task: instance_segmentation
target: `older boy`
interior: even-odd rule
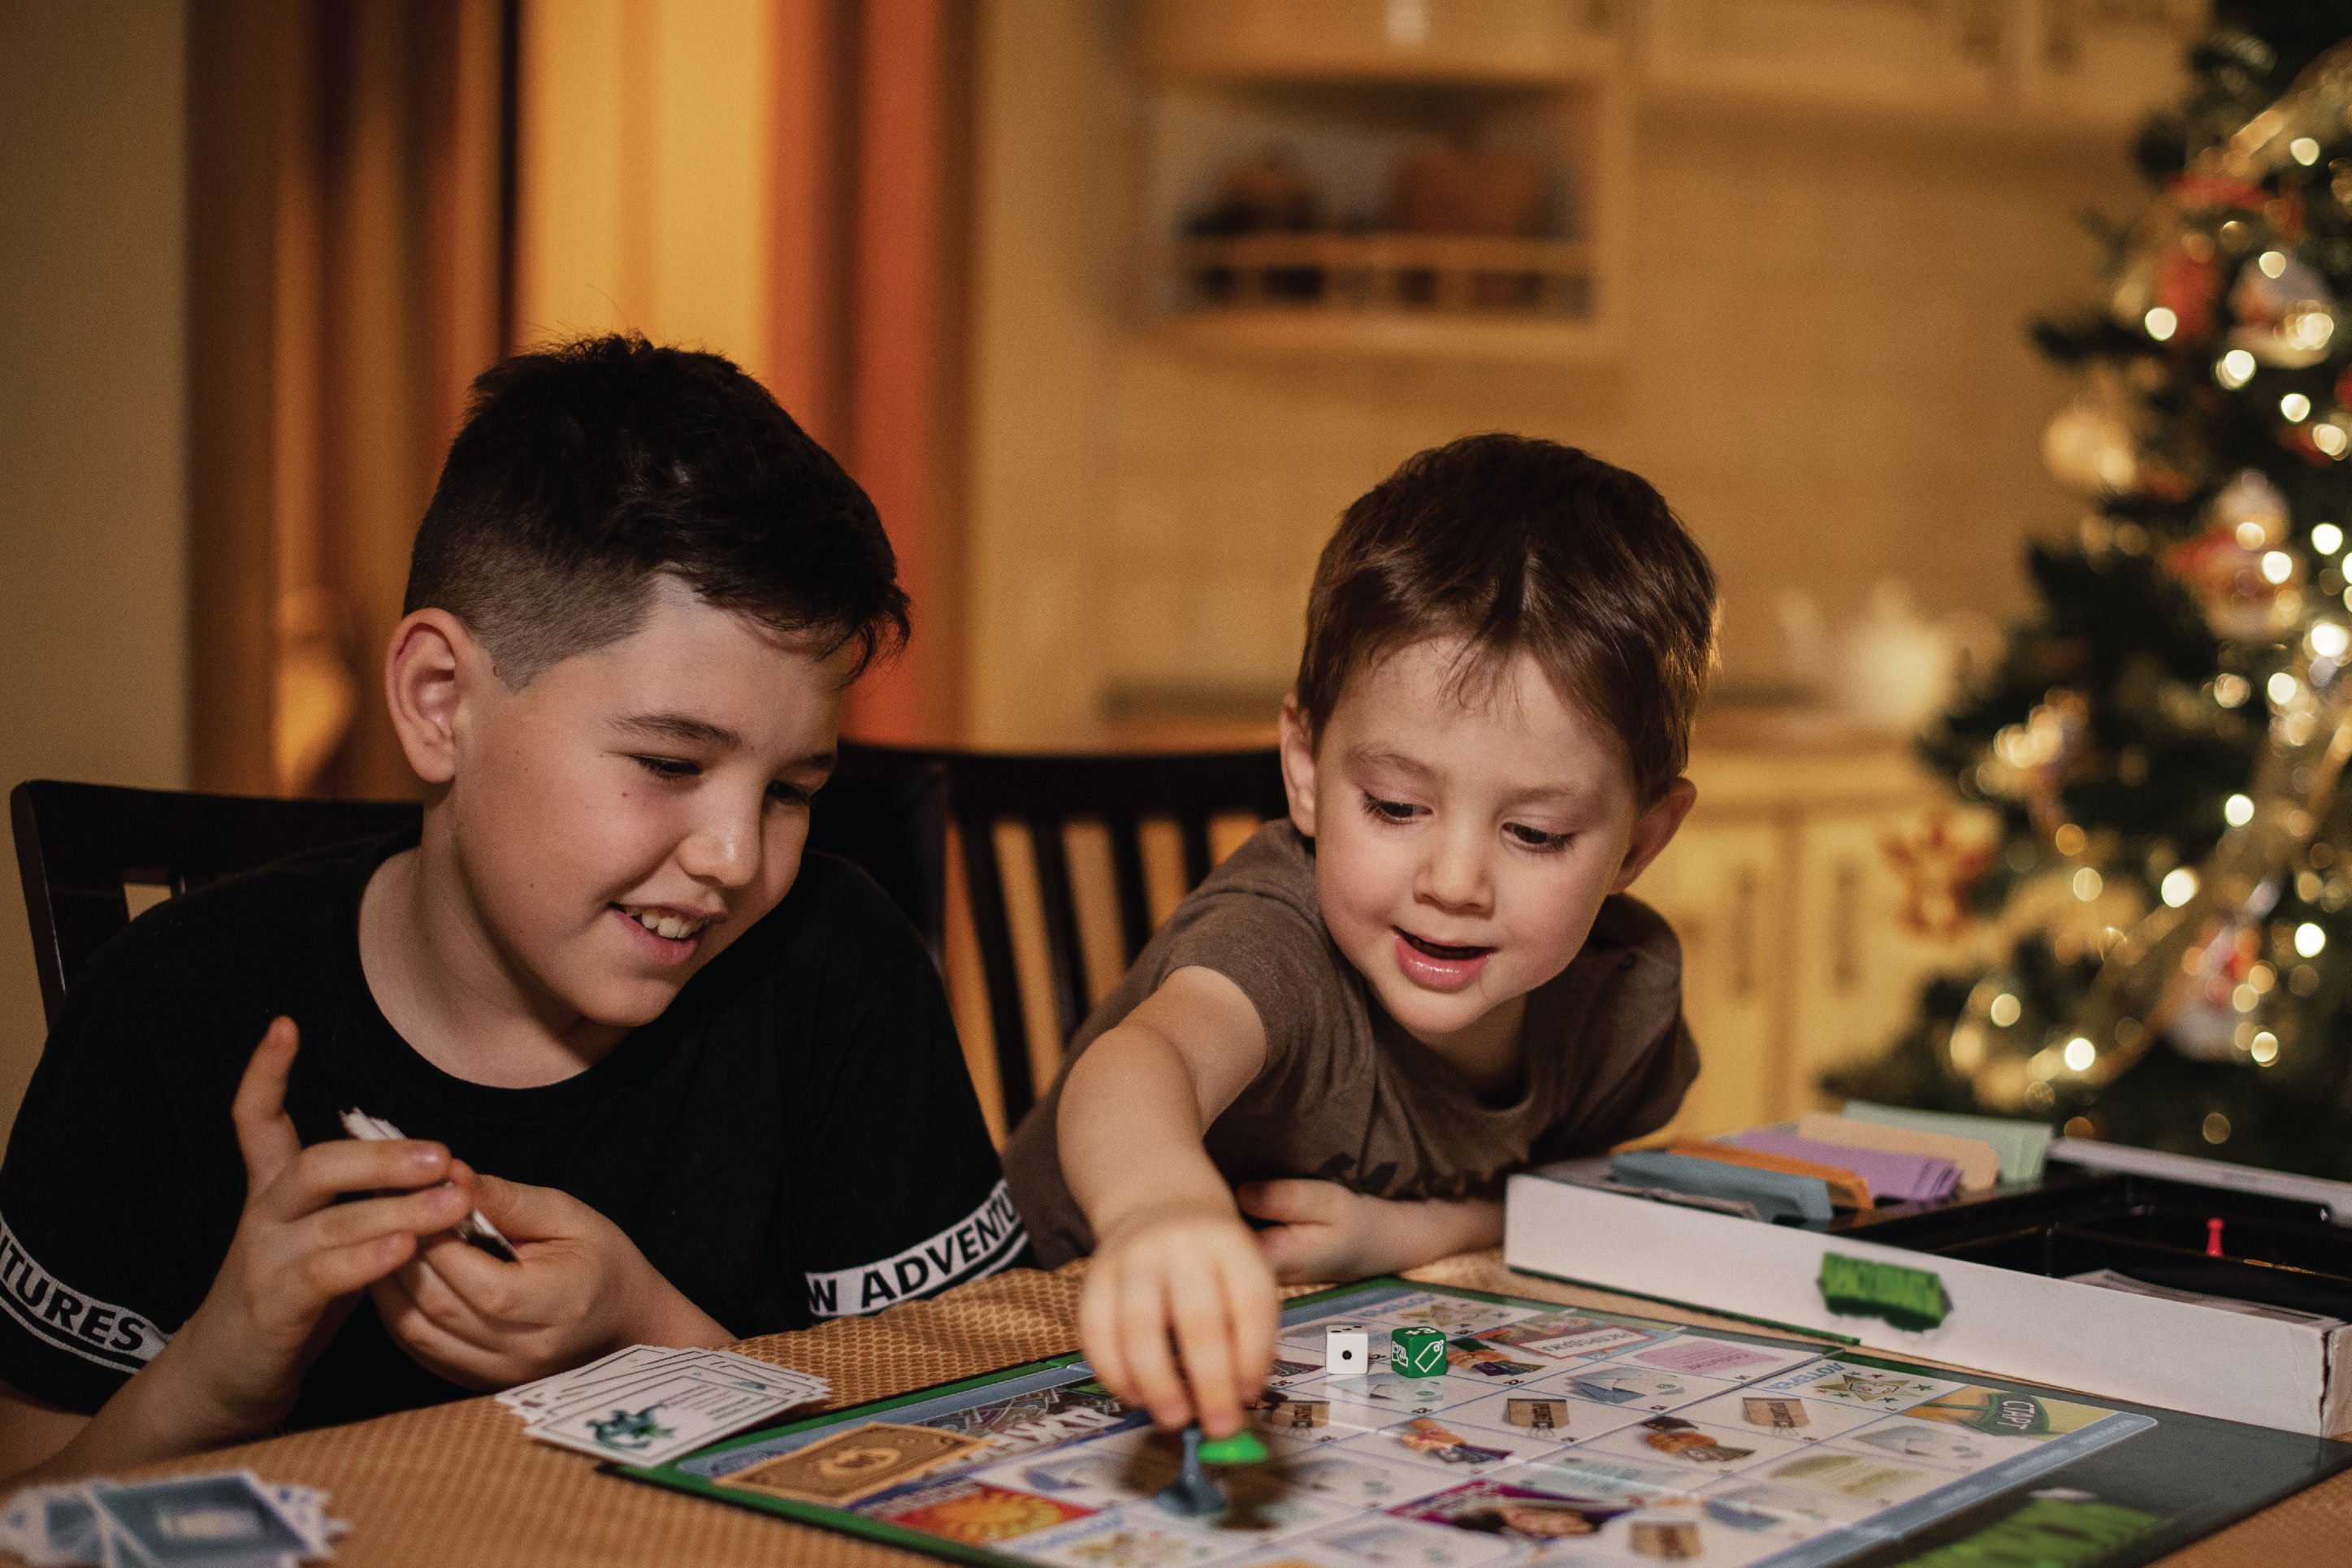
[[[1695,798],[1681,768],[1714,645],[1714,578],[1706,560],[1652,487],[1634,475],[1554,443],[1488,435],[1419,455],[1349,509],[1318,565],[1297,686],[1280,714],[1289,821],[1268,825],[1183,903],[1076,1036],[1063,1079],[1020,1127],[1005,1160],[1015,1199],[1047,1264],[1093,1250],[1079,1311],[1082,1343],[1107,1384],[1171,1426],[1193,1417],[1214,1436],[1233,1431],[1271,1364],[1277,1319],[1276,1280],[1337,1279],[1393,1270],[1500,1237],[1499,1178],[1524,1163],[1601,1149],[1665,1122],[1697,1069],[1681,1015],[1679,948],[1663,921],[1621,893],[1671,838]]]
[[[516,358],[483,376],[415,544],[407,608],[386,654],[385,691],[406,757],[428,788],[422,834],[317,855],[168,901],[108,947],[79,983],[26,1097],[0,1179],[7,1274],[0,1288],[0,1473],[108,1470],[294,1426],[358,1417],[526,1380],[632,1342],[700,1345],[879,1306],[913,1280],[889,1266],[933,1243],[932,1287],[1002,1268],[1020,1245],[935,973],[917,936],[874,886],[844,863],[803,856],[812,798],[831,770],[842,688],[907,628],[892,553],[866,496],[753,382],[719,357],[610,337]],[[457,1240],[450,1226],[477,1204],[517,1247],[509,1263]],[[358,1107],[432,1142],[359,1142],[340,1136],[341,1109]],[[954,1233],[979,1218],[999,1239],[985,1255],[951,1253]]]

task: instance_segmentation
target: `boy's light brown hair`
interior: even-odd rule
[[[1649,805],[1685,770],[1692,722],[1715,659],[1716,583],[1711,564],[1656,490],[1639,476],[1572,447],[1546,440],[1493,433],[1467,437],[1418,454],[1349,508],[1319,559],[1307,612],[1307,636],[1295,692],[1313,734],[1319,735],[1349,676],[1381,656],[1433,636],[1460,636],[1468,645],[1456,682],[1489,678],[1515,653],[1531,654],[1561,692],[1621,740],[1638,800]]]

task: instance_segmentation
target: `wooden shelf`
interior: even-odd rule
[[[1268,307],[1195,310],[1171,319],[1157,333],[1161,342],[1182,346],[1249,353],[1442,359],[1478,362],[1551,362],[1600,360],[1616,353],[1622,344],[1612,327],[1605,323],[1492,311],[1344,310]]]
[[[1142,9],[1141,58],[1157,73],[1203,79],[1387,80],[1541,84],[1609,69],[1619,54],[1609,6],[1591,0],[1153,0]]]
[[[1449,316],[1468,312],[1529,321],[1590,316],[1594,285],[1591,247],[1580,241],[1462,235],[1270,233],[1185,240],[1176,247],[1175,266],[1204,301],[1195,310],[1255,310],[1272,304],[1347,315],[1424,310]]]

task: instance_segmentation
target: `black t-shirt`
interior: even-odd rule
[[[670,1282],[718,1321],[741,1336],[807,1326],[816,1318],[870,1311],[1029,1259],[972,1090],[938,974],[912,928],[871,880],[844,861],[812,854],[779,906],[692,978],[666,1012],[583,1073],[541,1088],[486,1087],[441,1072],[397,1036],[375,1005],[362,972],[356,917],[368,877],[415,834],[293,859],[160,904],[101,950],[70,995],[28,1089],[0,1170],[0,1381],[73,1411],[93,1412],[195,1310],[226,1253],[246,1193],[229,1107],[243,1068],[272,1016],[289,1014],[301,1028],[287,1108],[305,1144],[342,1136],[338,1112],[358,1107],[503,1178],[562,1189],[616,1223]],[[364,1296],[310,1371],[289,1426],[317,1426],[466,1395],[400,1350]]]

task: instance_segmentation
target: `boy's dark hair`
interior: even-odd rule
[[[479,376],[413,547],[404,610],[436,606],[457,616],[488,650],[503,682],[518,689],[554,661],[625,638],[643,621],[656,574],[673,573],[711,605],[749,614],[774,629],[856,649],[856,672],[905,641],[908,599],[897,583],[895,556],[869,498],[755,380],[719,355],[654,345],[637,335],[591,337],[507,358]]]
[[[1648,805],[1685,769],[1692,721],[1715,658],[1716,583],[1710,563],[1656,490],[1640,477],[1574,448],[1546,440],[1490,433],[1418,453],[1349,508],[1318,562],[1296,694],[1314,734],[1319,735],[1350,675],[1382,655],[1425,637],[1446,634],[1468,638],[1470,653],[1456,679],[1491,672],[1516,652],[1532,654],[1563,693],[1621,738],[1639,799]]]

